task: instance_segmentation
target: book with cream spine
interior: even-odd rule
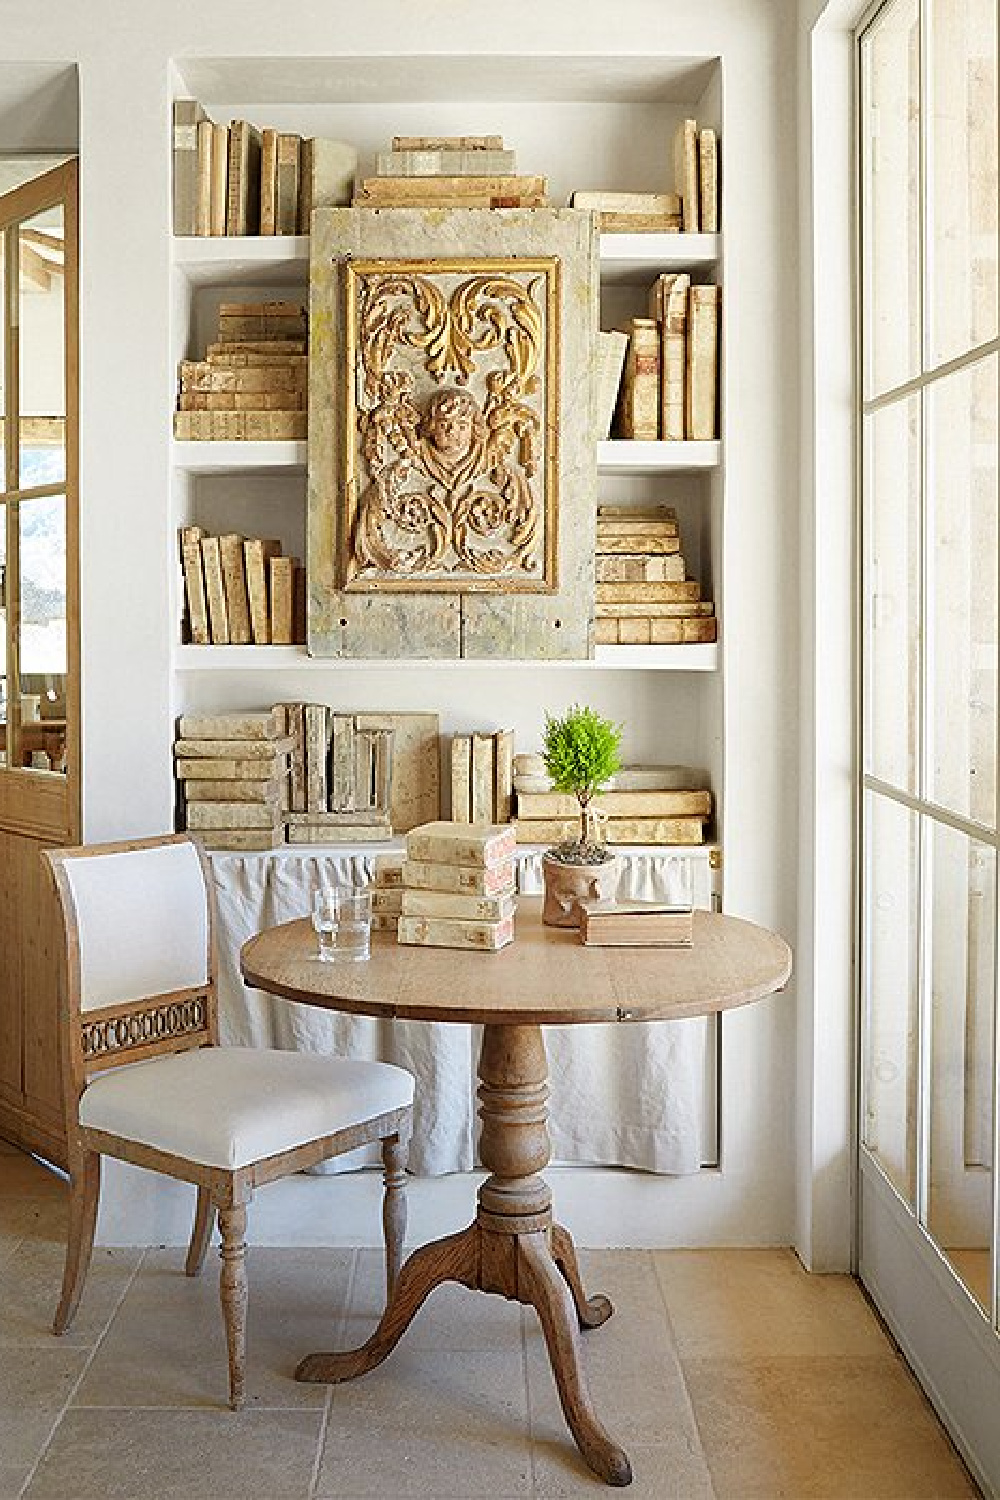
[[[484,822],[466,824],[439,821],[417,826],[406,834],[406,852],[408,861],[491,868],[505,864],[514,856],[515,840],[512,828]]]
[[[660,341],[656,321],[648,318],[634,318],[629,324],[629,342],[619,398],[616,435],[625,440],[655,441],[659,435],[660,377]]]
[[[491,896],[405,888],[401,892],[401,914],[411,916],[494,922],[501,921],[513,916],[515,909],[515,897],[511,894]]]
[[[400,916],[397,929],[397,942],[406,945],[441,947],[487,951],[498,951],[514,940],[514,922],[513,917],[494,923],[442,918],[430,918],[411,916]]]
[[[717,434],[718,345],[721,303],[721,287],[713,285],[691,287],[689,295],[689,323],[687,375],[685,394],[687,435],[692,440],[713,440]]]
[[[466,866],[444,863],[406,860],[402,864],[402,883],[407,888],[482,895],[512,894],[515,889],[515,870],[513,858],[493,867]]]

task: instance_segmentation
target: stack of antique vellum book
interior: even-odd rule
[[[572,207],[596,212],[600,232],[657,233],[686,232],[717,233],[719,225],[718,138],[712,127],[699,128],[695,119],[684,119],[677,127],[674,140],[675,192],[619,192],[579,190],[573,192],[570,201]]]
[[[718,634],[713,602],[702,600],[699,581],[688,578],[675,509],[662,505],[640,506],[598,506],[596,530],[595,593],[595,643],[600,644],[658,645],[714,642]]]
[[[397,932],[398,941],[403,944],[494,951],[504,947],[514,938],[515,838],[513,827],[439,821],[419,826],[406,833],[406,856],[402,866],[400,908]]]
[[[706,826],[712,813],[712,796],[699,773],[679,766],[625,767],[595,796],[590,806],[597,821],[597,836],[608,845],[696,845],[704,843]],[[556,844],[578,837],[580,825],[579,807],[575,795],[555,792],[539,755],[516,755],[514,762],[514,782],[516,806],[516,837],[520,844]]]
[[[285,735],[282,716],[274,710],[268,712],[203,716],[186,715],[181,718],[175,748],[177,778],[183,788],[185,825],[208,847],[219,850],[268,850],[284,844],[284,809],[287,804],[289,761],[293,741]]]
[[[305,440],[307,433],[307,350],[308,330],[307,309],[301,302],[222,303],[219,305],[217,340],[208,344],[205,359],[180,361],[178,405],[174,418],[174,437],[179,440]]]
[[[523,208],[544,207],[548,203],[546,177],[518,174],[514,152],[505,148],[500,135],[451,137],[394,136],[391,151],[377,154],[377,175],[358,182],[354,199],[355,206],[378,207],[493,208]]]
[[[693,943],[693,912],[691,907],[653,901],[628,900],[624,901],[585,899],[579,901],[581,941],[588,946],[641,946],[690,947]]]
[[[402,907],[403,888],[402,883],[403,854],[394,852],[379,855],[374,859],[372,877],[370,885],[372,897],[372,926],[374,930],[390,931],[395,935]]]

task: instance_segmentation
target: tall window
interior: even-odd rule
[[[868,1152],[991,1320],[997,1319],[995,1266],[997,1073],[998,627],[998,229],[997,0],[893,0],[879,10],[861,38],[862,247],[863,823],[863,1150]]]

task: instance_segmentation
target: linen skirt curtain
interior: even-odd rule
[[[210,856],[217,892],[220,1030],[225,1044],[306,1050],[392,1062],[409,1069],[417,1079],[410,1171],[430,1175],[469,1170],[477,1165],[476,1073],[481,1028],[462,1023],[435,1023],[356,1016],[294,1003],[245,986],[238,970],[242,942],[265,928],[309,915],[313,892],[324,883],[363,883],[370,877],[373,855],[287,850],[264,856],[216,852]],[[669,1022],[548,1026],[543,1031],[550,1065],[550,1131],[554,1162],[630,1167],[670,1175],[697,1171],[706,1159],[706,1123],[714,1093],[710,1020],[695,1018]],[[692,900],[697,907],[711,904],[707,850],[689,854],[623,851],[620,897]],[[541,852],[518,851],[518,889],[525,895],[542,893]],[[330,1164],[330,1170],[378,1159],[371,1149]]]

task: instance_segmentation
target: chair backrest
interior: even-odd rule
[[[66,958],[63,1009],[65,1091],[68,1109],[73,1109],[89,1073],[164,1053],[218,1043],[211,879],[199,847],[187,835],[169,835],[151,839],[44,851],[44,856],[52,870],[63,918]]]

